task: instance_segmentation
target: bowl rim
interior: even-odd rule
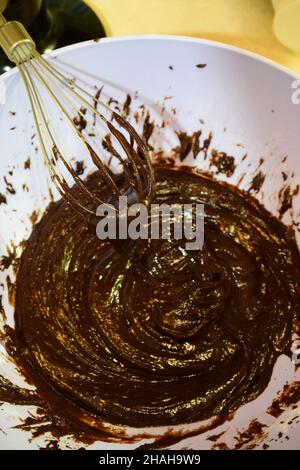
[[[156,34],[145,34],[143,35],[132,35],[97,38],[69,45],[55,49],[44,54],[43,55],[47,57],[54,57],[61,54],[78,49],[88,47],[92,45],[101,44],[147,40],[155,42],[158,41],[190,43],[199,44],[224,50],[234,52],[235,54],[244,56],[256,61],[263,63],[287,75],[294,80],[300,80],[300,74],[277,62],[252,51],[236,46],[218,41],[190,36]],[[16,66],[0,76],[0,81],[5,80],[19,72]]]

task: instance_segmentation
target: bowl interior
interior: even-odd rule
[[[211,140],[207,155],[201,151],[196,159],[190,154],[183,163],[216,173],[216,169],[210,166],[211,149],[222,151],[235,158],[236,169],[231,178],[221,174],[215,176],[247,190],[260,170],[266,175],[263,186],[255,195],[274,215],[278,215],[281,205],[280,191],[287,186],[292,194],[300,183],[299,151],[300,147],[300,105],[293,104],[292,96],[295,91],[292,87],[295,77],[282,69],[252,55],[231,48],[200,40],[166,37],[141,37],[90,42],[65,48],[56,52],[52,59],[54,64],[79,78],[93,93],[103,85],[102,99],[107,102],[111,97],[123,104],[128,93],[132,98],[130,120],[141,131],[145,114],[149,110],[151,120],[155,121],[155,130],[150,140],[155,149],[169,156],[179,143],[176,131],[186,131],[189,135],[201,129],[201,142]],[[39,147],[32,115],[20,76],[14,71],[0,77],[0,83],[5,92],[5,104],[0,104],[1,159],[0,164],[0,192],[6,199],[7,204],[0,204],[1,231],[0,236],[0,253],[6,255],[8,247],[16,246],[29,235],[32,227],[32,214],[38,218],[50,202],[49,187],[52,187]],[[281,357],[276,365],[269,387],[254,403],[250,403],[237,412],[227,431],[244,427],[251,417],[263,416],[268,405],[284,383],[295,379],[294,367],[287,358]],[[10,428],[27,410],[4,405],[0,418],[0,427],[8,433],[0,441],[0,448],[34,448],[37,444],[28,442],[29,434]],[[13,326],[13,307],[8,300],[7,276],[14,280],[13,271],[0,272],[2,300],[9,324]],[[286,224],[294,223],[295,233],[300,246],[300,233],[296,224],[300,221],[300,195],[294,195],[291,209],[285,213],[283,220]],[[8,362],[4,349],[0,344],[0,372],[22,384],[22,379]],[[289,430],[289,441],[273,443],[272,448],[295,448],[300,429],[299,425]],[[204,438],[184,441],[176,447],[208,448],[213,445]],[[270,435],[277,432],[281,425],[275,419],[270,423]],[[16,194],[9,193],[8,183],[12,184]],[[30,157],[30,169],[24,164]],[[284,422],[291,418],[288,411]],[[59,197],[53,188],[54,198]]]

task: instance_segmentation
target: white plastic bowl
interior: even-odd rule
[[[76,74],[92,85],[104,86],[104,95],[111,96],[124,102],[127,93],[138,94],[132,105],[134,109],[144,103],[158,123],[162,119],[160,107],[165,106],[164,120],[167,125],[165,129],[155,133],[153,140],[156,147],[162,146],[166,152],[178,144],[174,130],[185,130],[190,133],[201,128],[204,136],[213,133],[212,147],[224,151],[235,157],[238,164],[237,169],[231,178],[221,177],[233,184],[237,184],[242,174],[246,173],[239,187],[247,189],[258,168],[260,159],[264,158],[262,169],[266,175],[265,183],[257,198],[276,215],[280,206],[278,194],[283,185],[282,170],[289,175],[287,182],[293,187],[300,183],[300,105],[293,104],[292,95],[297,93],[291,84],[298,78],[283,68],[265,59],[229,46],[199,39],[160,36],[108,39],[71,46],[54,52],[58,63],[62,61],[82,70],[88,71],[88,75],[76,70]],[[35,210],[41,211],[49,204],[48,177],[41,156],[35,151],[36,141],[31,139],[34,129],[28,102],[19,74],[14,70],[0,77],[0,85],[6,89],[6,103],[0,106],[1,157],[0,162],[0,193],[5,193],[5,184],[3,180],[9,169],[15,169],[9,180],[17,191],[16,195],[7,195],[8,205],[0,204],[0,254],[6,254],[6,247],[13,241],[16,245],[29,235],[32,227],[28,216]],[[272,448],[299,449],[300,435],[300,425],[287,426],[287,422],[300,410],[288,410],[276,420],[265,411],[286,381],[293,381],[297,376],[289,358],[282,356],[278,360],[270,383],[266,391],[257,399],[238,410],[234,419],[214,431],[181,441],[174,448],[206,449],[212,447],[214,443],[206,440],[206,436],[226,430],[222,440],[233,443],[238,430],[245,429],[253,417],[268,424],[267,431],[268,436],[256,442],[259,449],[265,441]],[[0,416],[0,449],[17,448],[37,448],[43,442],[43,438],[29,442],[30,432],[12,429],[29,410],[24,407],[2,405]],[[0,343],[0,373],[28,387],[9,361]],[[7,301],[6,272],[0,272],[0,282],[5,285],[3,301],[9,324],[13,326],[13,309]],[[186,159],[185,164],[195,163],[200,168],[208,169],[208,158],[205,162],[202,155],[195,161],[191,158]],[[299,221],[300,197],[294,198],[293,217]],[[24,169],[24,161],[31,156],[31,170]],[[285,215],[284,222],[290,224],[292,215],[291,211]],[[108,448],[107,444],[97,442],[92,448]],[[198,427],[198,423],[192,425],[178,427],[186,429]],[[195,67],[198,64],[208,64],[203,68]],[[277,438],[280,431],[284,433],[282,439]],[[171,108],[176,108],[176,115],[172,114]],[[29,190],[21,188],[25,182]],[[152,434],[157,434],[157,429],[151,429]],[[249,157],[241,161],[246,152]],[[130,430],[137,434],[143,430]],[[300,245],[299,231],[296,237]]]

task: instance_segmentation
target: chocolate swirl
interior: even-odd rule
[[[201,251],[185,251],[183,242],[155,241],[145,245],[138,243],[121,255],[110,243],[99,241],[69,205],[62,201],[53,204],[33,231],[23,254],[17,280],[16,311],[16,334],[22,365],[47,401],[79,420],[88,415],[95,426],[100,420],[133,426],[164,425],[195,421],[232,410],[258,396],[268,384],[276,358],[289,348],[294,316],[299,313],[300,297],[299,279],[300,265],[296,244],[288,235],[285,227],[253,199],[231,187],[190,172],[157,169],[157,202],[176,203],[200,202],[205,204],[205,244]],[[87,181],[91,189],[97,187],[97,174]]]

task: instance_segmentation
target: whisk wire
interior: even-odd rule
[[[90,153],[91,147],[87,145],[87,143],[82,137],[81,132],[73,125],[75,124],[60,102],[57,97],[49,86],[33,62],[31,60],[31,66],[40,82],[50,95],[57,105],[62,113],[65,117],[70,125],[72,130],[76,130],[78,136],[81,141],[86,147]],[[97,168],[101,171],[102,175],[106,181],[112,188],[114,193],[118,195],[120,194],[119,190],[104,164],[97,156],[95,157],[96,154],[93,151],[93,161]],[[48,80],[49,80],[56,91],[61,94],[66,101],[68,103],[76,110],[77,114],[80,114],[87,122],[87,119],[81,110],[77,108],[72,99],[68,96],[64,90],[60,90],[57,85],[51,77],[47,76]],[[72,169],[70,165],[68,165],[61,154],[61,158],[68,168],[76,183],[78,180],[76,173]],[[101,134],[99,133],[98,128],[94,130],[98,133],[100,138],[102,138]],[[36,54],[32,57],[36,58]]]
[[[61,172],[61,171],[58,165],[54,169],[53,160],[56,164],[58,160],[57,152],[55,151],[56,145],[56,141],[53,136],[48,124],[48,120],[45,114],[47,108],[42,102],[43,100],[34,84],[33,80],[25,65],[21,64],[17,64],[18,68],[23,79],[29,98],[31,104],[35,122],[41,145],[42,152],[52,180],[60,194],[68,199],[70,203],[76,207],[78,206],[83,213],[87,210],[92,214],[89,210],[78,201],[70,192],[65,190],[68,188],[67,182]],[[95,195],[91,193],[76,174],[75,175],[78,185],[89,195],[92,200],[95,200]],[[41,130],[41,127],[43,129],[45,138],[51,153],[51,159],[49,156]],[[66,160],[61,156],[61,158],[64,164],[69,171],[73,171],[73,170]],[[104,202],[98,199],[99,204]],[[58,136],[55,137],[58,141]]]
[[[89,187],[74,168],[71,162],[74,156],[70,157],[66,149],[67,143],[72,146],[71,153],[79,147],[88,155],[106,184],[112,198],[125,194],[134,194],[133,200],[144,201],[147,205],[152,201],[155,189],[153,168],[148,147],[128,121],[101,100],[76,83],[76,79],[64,74],[38,53],[34,42],[22,24],[13,21],[9,22],[0,14],[0,44],[7,55],[17,66],[26,89],[32,110],[41,150],[51,178],[58,192],[63,196],[78,210],[84,215],[94,215],[93,204],[106,204]],[[113,157],[122,170],[122,179],[113,172],[110,166]],[[62,123],[62,130],[50,113],[55,105],[55,117],[58,112]],[[61,139],[61,134],[66,125],[68,133]],[[78,140],[72,141],[71,136]],[[81,201],[81,195],[85,196]]]

